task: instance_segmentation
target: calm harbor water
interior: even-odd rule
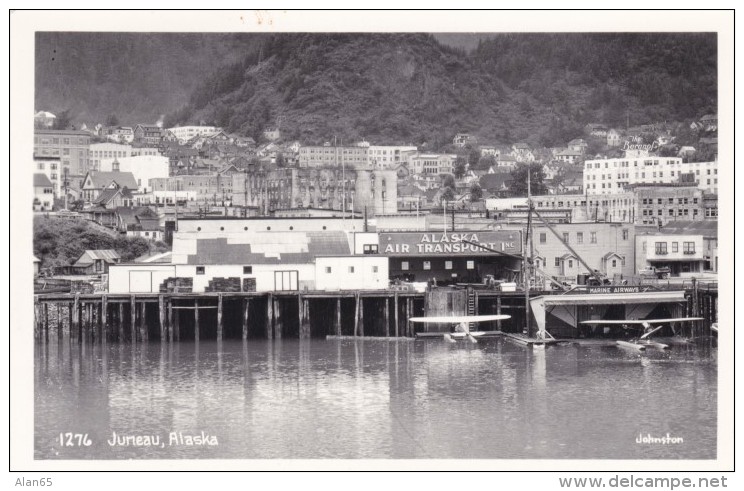
[[[235,341],[163,344],[70,345],[66,340],[35,347],[35,459],[126,459],[385,458],[714,459],[716,455],[717,366],[715,349],[676,345],[667,352],[637,353],[614,347],[564,345],[532,350],[498,338],[474,344],[447,344],[441,341],[329,341],[323,340]],[[141,446],[109,445],[119,439],[140,436]],[[670,435],[676,443],[642,442],[645,437],[660,438]],[[79,442],[59,433],[88,434]]]

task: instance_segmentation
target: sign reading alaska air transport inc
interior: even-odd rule
[[[511,254],[518,254],[522,252],[521,237],[521,231],[482,231],[478,232],[453,232],[449,233],[435,232],[392,232],[379,234],[379,254],[402,255],[489,255],[494,253],[473,244],[480,244],[490,249]]]

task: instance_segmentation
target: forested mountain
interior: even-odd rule
[[[195,36],[187,35],[157,35],[120,39],[119,53],[93,46],[102,41],[93,34],[73,41],[63,38],[72,62],[54,78],[54,71],[41,59],[57,41],[46,39],[46,50],[37,49],[37,109],[86,107],[77,113],[101,116],[115,112],[122,121],[151,121],[160,113],[168,113],[166,124],[207,122],[259,138],[264,128],[279,126],[284,138],[318,143],[336,136],[345,142],[363,138],[373,142],[428,144],[430,148],[441,148],[458,132],[468,131],[491,143],[523,140],[536,145],[555,146],[579,135],[584,124],[591,122],[622,126],[699,117],[717,110],[716,34],[607,34],[498,34],[478,39],[477,47],[471,51],[445,46],[429,34],[304,34]]]
[[[260,35],[232,34],[147,33],[41,32],[36,34],[35,53],[35,109],[58,113],[67,109],[75,122],[88,124],[105,121],[108,116],[115,115],[122,124],[154,123],[160,115],[170,112],[182,106],[205,76],[215,72],[219,67],[242,59],[259,45],[254,41]]]

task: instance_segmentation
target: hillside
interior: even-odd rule
[[[141,34],[129,33],[41,32],[36,35],[35,56],[35,108],[57,113],[68,109],[76,124],[104,122],[109,115],[115,115],[122,124],[153,123],[162,115],[181,107],[206,74],[212,73],[221,66],[241,59],[249,53],[260,35],[215,34],[155,33]]]
[[[117,41],[128,47],[115,57],[107,50],[94,49],[97,37],[74,43],[96,61],[77,75],[71,69],[56,78],[41,70],[37,107],[52,110],[56,107],[80,107],[78,114],[98,114],[99,120],[113,112],[126,122],[150,121],[167,112],[166,125],[204,121],[260,139],[263,129],[280,126],[283,138],[319,144],[336,136],[341,143],[364,139],[373,142],[426,144],[435,150],[447,144],[456,132],[469,131],[485,142],[506,143],[521,140],[540,146],[556,146],[580,135],[584,124],[600,122],[620,126],[694,118],[717,110],[716,39],[715,34],[501,34],[474,36],[476,47],[466,52],[464,34],[451,39],[438,36],[456,47],[446,46],[429,34],[311,34],[251,35],[157,35]],[[170,36],[185,36],[188,42]],[[146,48],[147,56],[137,54]]]

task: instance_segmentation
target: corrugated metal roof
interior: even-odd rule
[[[188,256],[188,264],[299,264],[312,262],[316,256],[335,255],[349,255],[351,252],[346,234],[340,231],[322,232],[274,232],[258,234],[248,243],[228,243],[228,238],[196,239],[196,254]]]
[[[89,264],[99,259],[103,260],[108,263],[114,263],[120,259],[120,255],[114,250],[86,250],[83,254],[78,260],[75,264],[76,266]]]

